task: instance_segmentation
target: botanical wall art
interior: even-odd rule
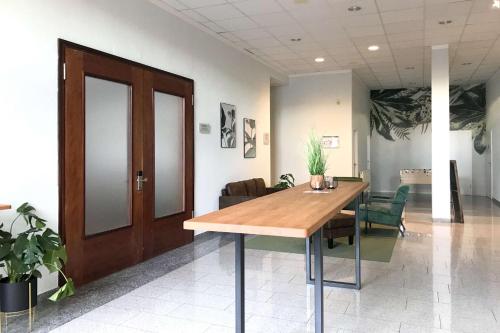
[[[220,103],[220,111],[221,133],[221,148],[236,148],[236,107],[233,105],[224,103]]]
[[[374,130],[386,139],[392,141],[409,139],[409,134],[416,129],[424,133],[430,128],[431,120],[431,88],[410,88],[408,89],[398,89],[376,90],[371,91],[371,101],[370,124],[372,136]],[[471,130],[473,134],[474,148],[480,155],[488,148],[485,142],[486,120],[486,109],[485,84],[478,84],[467,87],[450,86],[450,130]]]
[[[255,158],[256,156],[256,126],[255,121],[254,119],[250,119],[244,118],[244,158]]]

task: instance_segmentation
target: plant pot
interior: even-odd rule
[[[322,190],[324,187],[324,176],[322,175],[311,175],[310,183],[310,187],[314,190]]]
[[[37,305],[37,277],[32,277],[29,281],[25,281],[16,283],[9,283],[7,278],[0,279],[0,312],[18,312],[28,310],[30,306],[30,301],[29,292],[30,288],[29,284],[31,284],[31,308]]]

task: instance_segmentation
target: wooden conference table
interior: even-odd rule
[[[191,230],[199,230],[231,233],[235,234],[235,263],[236,323],[236,332],[241,333],[245,332],[244,289],[245,278],[244,271],[244,234],[302,238],[306,239],[306,254],[307,282],[314,284],[315,304],[315,332],[323,332],[323,285],[360,289],[361,284],[360,265],[360,258],[359,197],[368,186],[365,182],[339,182],[339,187],[326,193],[311,193],[309,185],[305,184],[233,206],[185,221],[184,228]],[[356,230],[355,234],[356,272],[356,279],[355,283],[328,281],[323,281],[322,226],[338,213],[349,203],[354,200],[356,204]],[[310,245],[311,236],[314,244],[314,280],[311,274]]]

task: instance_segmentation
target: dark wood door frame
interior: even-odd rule
[[[58,67],[59,71],[58,82],[58,109],[59,183],[59,232],[64,243],[68,242],[67,214],[66,208],[67,191],[66,172],[67,168],[66,157],[66,151],[67,147],[65,126],[66,122],[66,114],[65,105],[66,101],[65,90],[66,71],[65,56],[65,52],[69,49],[90,53],[96,56],[102,56],[107,58],[111,61],[118,61],[135,67],[142,71],[142,75],[143,85],[147,80],[148,75],[152,78],[159,76],[174,78],[183,82],[184,91],[181,95],[186,96],[186,92],[190,92],[192,97],[194,89],[194,81],[190,79],[129,60],[87,47],[64,40],[58,39],[59,55],[59,60]],[[194,208],[194,121],[194,108],[192,102],[194,98],[186,98],[185,109],[186,116],[190,119],[186,123],[185,131],[191,134],[186,137],[187,150],[186,154],[190,155],[189,165],[187,165],[185,170],[186,176],[191,182],[192,188],[186,190],[186,210],[190,209],[189,216]],[[176,245],[174,247],[185,244],[193,240],[193,232],[183,233],[179,240],[175,240],[170,245],[162,244],[161,240],[155,240],[158,245],[146,247],[143,242],[152,240],[150,230],[147,235],[141,232],[142,244],[141,252],[138,261],[144,260],[172,248],[172,244]],[[142,192],[140,196],[133,196],[133,205],[141,205],[142,216],[133,218],[142,218],[142,231],[145,232],[149,229],[144,226],[148,222],[144,218],[145,207],[142,207],[145,201]],[[158,225],[155,229],[165,232],[165,226]],[[143,135],[142,131],[132,133],[133,136]],[[140,127],[144,129],[142,119],[133,119],[141,123]],[[140,161],[141,169],[143,166],[144,161]],[[179,224],[182,225],[182,220],[177,224],[177,230]],[[79,224],[85,221],[81,218]],[[185,217],[178,216],[181,220]],[[133,176],[136,170],[134,168]],[[81,280],[83,283],[88,282]]]

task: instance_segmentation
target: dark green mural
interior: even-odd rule
[[[429,128],[431,121],[431,88],[411,88],[407,89],[371,90],[371,101],[370,124],[372,136],[374,129],[380,135],[391,141],[408,139],[411,132],[417,130],[424,134]],[[481,155],[487,148],[485,143],[486,119],[486,109],[485,84],[478,84],[467,87],[450,86],[450,130],[471,130],[473,135],[474,148]]]

